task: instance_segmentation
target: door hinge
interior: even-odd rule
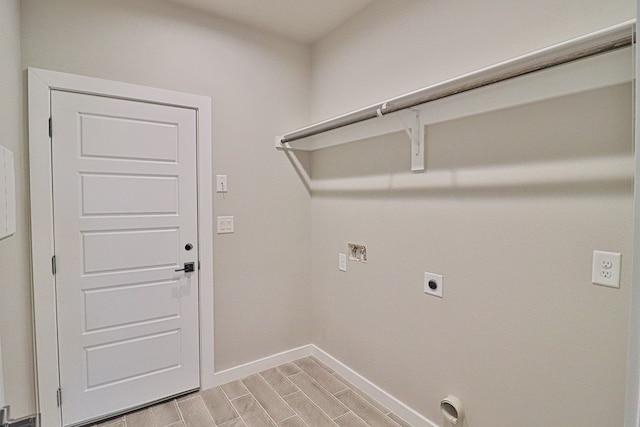
[[[199,259],[198,262],[198,270],[200,270],[201,265]]]
[[[51,116],[48,120],[48,128],[49,136],[51,139],[52,135],[52,119]]]
[[[52,257],[52,274],[55,275],[57,271],[57,266],[56,257],[54,254]]]
[[[60,407],[61,407],[62,403],[62,397],[61,388],[58,388],[56,392],[57,406]]]

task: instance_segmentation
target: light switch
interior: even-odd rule
[[[220,234],[234,233],[234,216],[217,216],[217,233]]]
[[[216,178],[216,182],[217,192],[220,193],[224,193],[228,192],[227,177],[227,175],[217,175]]]
[[[347,257],[345,253],[339,253],[339,262],[338,267],[340,271],[346,272],[347,270]]]

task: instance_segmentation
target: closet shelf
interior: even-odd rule
[[[635,19],[623,23],[448,80],[277,136],[275,143],[277,149],[311,151],[405,130],[412,144],[411,161],[413,171],[424,171],[424,126],[468,116],[526,104],[632,81],[634,77],[634,70],[632,45],[635,41]]]

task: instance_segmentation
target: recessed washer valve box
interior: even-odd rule
[[[349,243],[348,248],[349,260],[352,261],[363,262],[367,262],[367,251],[365,246],[357,244]]]

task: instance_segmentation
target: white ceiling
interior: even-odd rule
[[[374,0],[170,0],[175,2],[264,30],[304,43],[312,43],[320,39]]]

